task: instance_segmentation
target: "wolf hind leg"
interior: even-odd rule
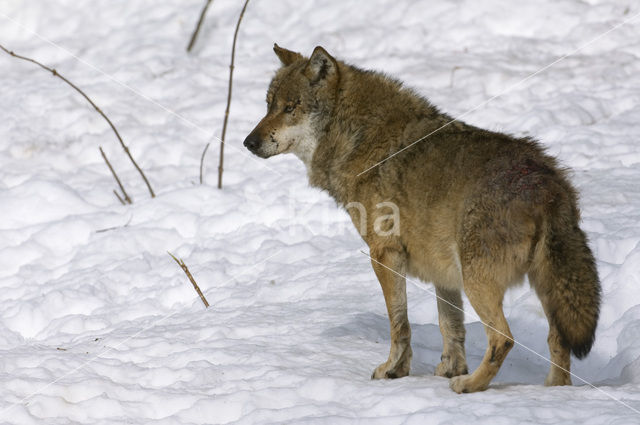
[[[514,341],[502,309],[502,304],[504,289],[494,282],[487,276],[479,276],[475,274],[469,273],[465,275],[464,289],[474,309],[484,324],[488,342],[488,346],[482,361],[478,367],[472,374],[453,377],[450,382],[451,389],[458,393],[466,393],[485,390],[498,371],[508,353],[514,345]]]
[[[549,372],[544,382],[545,386],[553,386],[572,385],[570,373],[570,349],[563,340],[556,327],[550,323],[550,328],[547,341],[549,346],[551,364]]]
[[[465,340],[464,315],[460,289],[447,289],[436,286],[437,303],[439,318],[439,325],[443,340],[443,351],[440,362],[435,369],[435,375],[449,378],[468,373],[464,344]]]
[[[554,321],[551,313],[552,303],[547,291],[544,290],[544,285],[541,276],[534,271],[529,273],[529,278],[540,300],[549,324],[549,331],[547,340],[549,348],[551,366],[547,376],[544,382],[545,386],[552,386],[571,385],[570,366],[570,347],[563,338]]]
[[[388,360],[376,368],[372,375],[372,379],[397,378],[409,375],[412,352],[410,344],[411,332],[407,312],[406,283],[406,254],[399,249],[389,248],[371,250],[372,265],[383,291],[390,323],[391,345]]]

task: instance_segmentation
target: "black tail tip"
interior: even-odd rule
[[[571,351],[577,359],[583,359],[588,355],[592,348],[595,339],[595,335],[592,335],[588,340],[582,343],[573,345],[571,347]]]

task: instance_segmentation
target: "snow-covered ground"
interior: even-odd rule
[[[112,119],[159,194],[152,200],[103,119],[66,85],[34,65],[0,54],[0,422],[10,424],[61,424],[374,423],[381,424],[640,423],[640,373],[640,15],[640,4],[636,0],[330,1],[255,0],[249,4],[239,35],[223,190],[215,189],[218,145],[226,99],[229,58],[234,27],[242,1],[214,0],[194,52],[184,53],[203,0],[0,0],[0,44],[50,65],[84,89]],[[586,361],[574,361],[573,371],[598,389],[574,379],[575,387],[543,388],[548,363],[521,347],[514,348],[488,391],[462,396],[449,391],[447,379],[432,376],[442,350],[434,297],[416,285],[408,285],[414,352],[412,376],[394,381],[370,381],[371,370],[389,354],[388,324],[383,299],[368,259],[358,251],[366,247],[328,196],[307,186],[304,167],[293,155],[261,161],[244,152],[241,142],[263,114],[265,89],[279,63],[271,50],[273,42],[309,54],[318,43],[345,60],[398,76],[452,115],[462,114],[510,88],[508,92],[464,116],[467,121],[482,127],[535,136],[567,165],[582,196],[583,224],[596,255],[605,297],[595,346]],[[538,301],[526,285],[508,292],[504,307],[515,338],[546,357],[546,322]],[[478,365],[486,345],[483,327],[469,313],[467,349],[470,368]],[[102,145],[135,201],[131,206],[121,206],[111,191],[116,187],[97,148]],[[207,310],[167,250],[185,260],[212,306]],[[205,185],[197,184],[200,155],[206,142],[214,141],[206,159]],[[581,50],[513,88],[519,81],[583,46]],[[585,45],[628,19],[632,21]]]

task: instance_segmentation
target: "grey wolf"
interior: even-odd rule
[[[453,119],[400,82],[377,72],[363,70],[335,59],[323,47],[316,47],[310,58],[275,45],[273,49],[282,63],[267,91],[267,113],[243,143],[251,152],[263,158],[283,153],[294,153],[305,163],[310,184],[328,192],[348,213],[370,249],[373,268],[382,288],[390,322],[391,344],[388,360],[375,368],[372,378],[399,378],[409,374],[412,355],[410,326],[407,315],[406,275],[433,282],[438,298],[439,325],[443,339],[443,354],[434,374],[450,378],[450,387],[458,394],[486,389],[515,343],[502,309],[504,292],[527,276],[541,303],[549,323],[548,340],[551,364],[545,385],[570,385],[570,353],[579,358],[586,356],[593,345],[599,312],[601,290],[594,259],[580,224],[577,195],[563,168],[535,140],[489,131],[457,121],[442,127]],[[488,344],[483,360],[472,374],[467,373],[461,291],[465,294],[485,326]],[[388,231],[394,224],[377,205],[388,202],[398,206],[400,224],[396,232]],[[428,138],[362,174],[358,174],[433,131]],[[364,209],[347,208],[354,203],[364,205]]]

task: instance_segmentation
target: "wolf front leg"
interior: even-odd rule
[[[407,260],[405,252],[391,248],[384,248],[377,250],[372,250],[372,265],[383,291],[390,323],[391,339],[391,346],[388,360],[376,368],[372,375],[372,379],[381,379],[386,378],[390,379],[402,377],[409,374],[412,351],[410,346],[411,332],[407,314],[406,281],[405,277]]]

